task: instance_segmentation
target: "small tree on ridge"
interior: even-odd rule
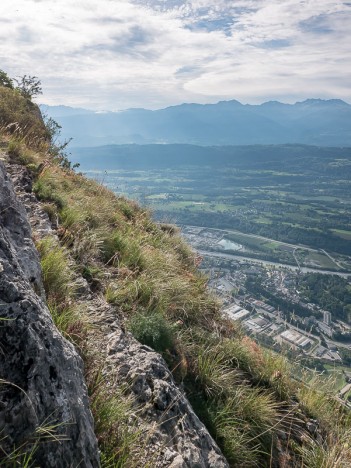
[[[5,87],[12,89],[13,89],[13,82],[11,78],[7,75],[7,73],[0,69],[0,86]]]
[[[42,94],[41,81],[35,76],[24,75],[18,79],[14,79],[14,80],[17,84],[17,88],[22,95],[26,98],[31,100],[33,96],[38,96],[36,95]]]

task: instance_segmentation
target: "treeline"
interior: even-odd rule
[[[328,275],[316,273],[310,273],[302,276],[299,280],[299,288],[308,302],[312,302],[318,305],[323,309],[327,310],[332,313],[333,319],[339,319],[351,324],[351,287],[347,280],[335,275]]]
[[[343,239],[330,232],[321,232],[307,228],[305,229],[284,224],[277,222],[273,224],[265,224],[255,223],[247,219],[226,213],[212,212],[193,212],[187,209],[183,209],[170,213],[177,223],[223,229],[234,229],[249,234],[254,234],[284,242],[309,246],[319,249],[324,249],[330,252],[334,252],[346,255],[351,255],[351,241]],[[156,218],[161,218],[165,216],[165,211],[155,211]]]
[[[310,317],[312,314],[311,310],[297,303],[293,303],[281,297],[275,295],[271,292],[261,286],[261,280],[258,278],[252,278],[248,277],[245,283],[245,287],[247,291],[254,295],[259,295],[263,297],[268,301],[270,305],[281,311],[285,315],[286,313],[289,318],[291,314],[295,314],[301,317]],[[319,312],[312,312],[317,318],[321,318],[322,314]]]
[[[239,169],[283,171],[305,176],[309,174],[316,176],[316,174],[340,177],[345,177],[345,170],[348,174],[351,170],[349,165],[339,165],[332,162],[351,159],[351,149],[346,147],[342,148],[335,148],[301,145],[262,145],[240,146],[201,146],[186,144],[151,144],[147,145],[127,144],[125,145],[109,145],[96,147],[72,148],[72,157],[82,163],[83,169],[131,169],[135,170],[142,169],[178,168],[182,166],[197,166],[202,167],[207,166],[226,169],[235,167]],[[291,177],[291,181],[296,181],[296,177]]]
[[[351,255],[351,242],[345,239],[339,237],[330,232],[319,232],[315,230],[306,228],[306,229],[279,223],[275,223],[272,225],[263,225],[259,226],[251,222],[251,229],[255,229],[254,233],[267,237],[271,237],[277,240],[290,243],[311,246],[318,249],[324,249],[328,251],[335,252],[346,255]]]

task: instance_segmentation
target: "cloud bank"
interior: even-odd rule
[[[351,3],[334,0],[218,0],[148,0],[75,0],[2,0],[0,7],[0,67],[13,76],[27,74],[39,76],[43,83],[44,95],[41,100],[49,104],[63,104],[98,109],[114,110],[132,107],[158,108],[183,102],[214,102],[220,99],[237,99],[243,102],[255,103],[276,99],[291,103],[308,97],[341,98],[351,102],[350,76],[351,66]]]

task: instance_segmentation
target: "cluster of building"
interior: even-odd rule
[[[193,246],[196,248],[213,248],[218,246],[218,242],[220,242],[223,237],[223,233],[219,230],[213,229],[206,229],[201,227],[191,226],[183,227],[182,232],[183,237]]]
[[[342,360],[338,352],[337,346],[330,342],[329,342],[327,346],[327,347],[320,345],[314,350],[314,356],[318,358],[324,360],[330,361],[341,362]]]
[[[194,247],[208,252],[203,259],[202,269],[209,275],[209,285],[222,299],[224,305],[223,314],[234,321],[240,321],[247,332],[268,345],[292,348],[303,355],[327,362],[342,362],[337,346],[333,344],[332,337],[336,329],[344,330],[347,324],[333,322],[331,312],[323,311],[314,304],[302,304],[299,293],[296,288],[296,272],[286,268],[277,268],[240,257],[219,254],[218,245],[224,239],[222,230],[188,226],[183,230],[183,234]],[[298,304],[311,311],[311,316],[305,318],[292,314],[293,320],[289,321],[290,315],[257,298],[248,295],[245,287],[246,279],[256,277],[262,280],[261,285],[293,304]],[[323,314],[323,320],[317,320],[315,315],[316,309]],[[324,338],[328,339],[327,345]]]
[[[275,309],[261,301],[253,300],[252,303],[256,306],[249,310],[236,303],[232,303],[223,309],[223,314],[232,320],[241,322],[243,327],[250,334],[254,335],[259,338],[265,337],[269,337],[273,343],[276,343],[283,347],[288,347],[314,358],[330,362],[342,362],[337,346],[332,342],[328,342],[327,347],[322,346],[320,338],[297,329],[284,320],[280,318],[280,314]],[[325,315],[326,320],[329,320],[329,316]]]
[[[233,303],[228,307],[223,310],[223,313],[228,316],[231,320],[235,321],[237,320],[241,320],[247,317],[251,314],[251,312],[243,308],[235,303]]]
[[[244,329],[249,333],[264,341],[270,340],[272,344],[276,343],[282,347],[289,347],[306,355],[327,362],[343,362],[336,348],[322,346],[320,337],[299,329],[286,320],[281,311],[261,300],[248,295],[243,296],[231,293],[243,287],[248,274],[256,274],[256,270],[260,271],[263,268],[247,264],[234,264],[226,262],[227,268],[211,268],[211,277],[209,284],[223,300],[224,306],[223,313],[232,320],[241,322]],[[313,315],[304,322],[310,321],[323,335],[330,338],[333,334],[334,326],[331,313],[323,310],[323,320],[318,321]],[[221,260],[213,258],[213,264],[217,264]]]

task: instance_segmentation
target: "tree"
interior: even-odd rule
[[[13,82],[11,78],[9,78],[9,77],[4,71],[0,69],[0,86],[5,87],[12,89],[13,89]]]
[[[41,81],[35,76],[24,75],[24,76],[14,80],[17,84],[17,88],[24,97],[31,100],[33,96],[38,96],[36,95],[42,94]]]
[[[53,118],[49,117],[45,114],[43,114],[42,117],[48,133],[50,142],[50,146],[49,151],[53,158],[64,169],[68,170],[77,168],[81,165],[78,163],[72,165],[70,161],[66,152],[66,149],[71,140],[72,139],[67,140],[63,142],[60,142],[61,128],[62,128]]]
[[[43,120],[45,124],[47,131],[48,131],[50,140],[52,144],[55,144],[60,136],[61,132],[61,125],[56,122],[53,118],[47,116],[47,114],[42,114]]]

